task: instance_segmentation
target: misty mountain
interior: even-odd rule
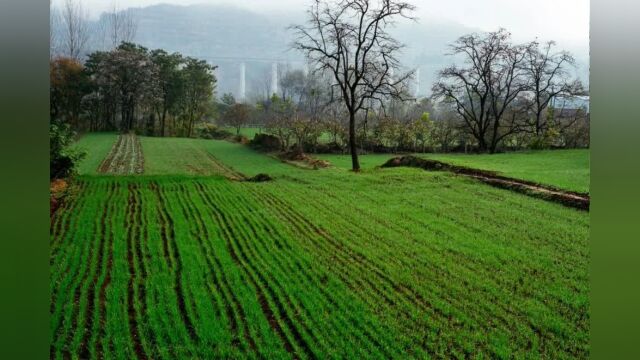
[[[162,4],[141,8],[133,8],[125,10],[133,12],[138,20],[138,27],[135,42],[152,49],[159,48],[203,59],[217,66],[218,94],[231,92],[237,95],[239,91],[240,63],[244,62],[246,66],[246,87],[248,96],[268,92],[273,63],[278,63],[278,70],[304,68],[303,56],[289,48],[293,35],[287,28],[290,24],[300,23],[305,20],[305,13],[260,13],[237,7],[218,5],[197,5],[185,6]],[[401,59],[404,66],[411,69],[419,69],[419,94],[424,95],[429,93],[437,71],[451,62],[451,58],[446,56],[447,45],[462,35],[479,30],[450,22],[419,21],[415,22],[405,21],[398,24],[391,32],[406,46]],[[105,45],[97,42],[99,36],[95,35],[91,48],[99,49]],[[99,30],[98,20],[92,26]]]

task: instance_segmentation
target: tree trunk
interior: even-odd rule
[[[486,152],[487,150],[487,146],[486,142],[484,138],[484,136],[483,136],[478,139],[478,148],[479,152]]]
[[[352,163],[352,170],[356,172],[360,171],[360,166],[357,151],[356,143],[355,120],[355,114],[350,112],[349,119],[349,143],[351,153]]]
[[[167,113],[166,109],[163,109],[162,115],[161,118],[161,137],[164,137],[165,135],[165,125],[166,113]]]

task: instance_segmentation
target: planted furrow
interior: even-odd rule
[[[108,222],[105,224],[106,228],[110,229],[108,233],[108,243],[106,264],[104,273],[105,277],[100,287],[99,296],[99,322],[98,327],[100,330],[100,336],[95,336],[95,351],[96,357],[100,358],[104,357],[105,350],[104,347],[103,342],[106,338],[106,323],[107,309],[106,292],[111,283],[111,277],[113,266],[114,237],[112,217],[108,217]],[[115,183],[112,183],[113,188],[117,186]],[[108,346],[109,347],[111,343],[109,341]],[[107,349],[108,351],[112,349]]]
[[[82,255],[78,257],[74,265],[68,268],[68,272],[65,277],[67,283],[62,294],[71,295],[71,299],[65,297],[55,300],[60,303],[60,307],[54,311],[54,324],[58,321],[54,333],[59,337],[58,345],[60,346],[64,356],[70,356],[73,352],[73,334],[83,330],[78,330],[79,316],[87,300],[87,282],[91,274],[95,271],[99,264],[96,265],[97,255],[100,251],[100,244],[102,240],[97,234],[98,222],[99,215],[97,215],[99,204],[94,204],[86,210],[91,214],[95,214],[95,216],[87,218],[94,220],[82,227],[85,236],[79,237],[74,239],[76,243],[69,246],[80,247],[80,243],[84,249]],[[61,318],[56,315],[60,314]]]
[[[74,247],[68,245],[73,241],[73,236],[70,236],[70,231],[76,231],[76,225],[81,219],[77,216],[69,215],[65,217],[66,221],[61,228],[61,232],[57,234],[58,240],[51,244],[50,251],[50,268],[55,271],[59,266],[59,262],[64,262],[69,260],[67,256],[59,253],[62,251],[68,251]],[[90,203],[91,198],[96,194],[96,189],[92,187],[86,188],[83,187],[78,193],[77,197],[69,201],[75,213],[79,213],[84,211]]]
[[[249,230],[242,227],[239,230],[240,235],[237,239],[243,239],[237,243],[240,251],[247,258],[251,257],[250,262],[272,297],[281,294],[282,300],[286,303],[287,307],[276,297],[275,302],[281,312],[286,312],[285,322],[289,328],[293,327],[292,332],[299,340],[307,343],[304,339],[305,335],[311,338],[312,343],[321,344],[317,336],[305,323],[300,321],[294,322],[291,317],[295,317],[297,320],[306,319],[308,310],[294,305],[278,278],[278,270],[282,263],[276,260],[272,265],[265,262],[264,256],[257,253],[256,245],[262,242],[253,229],[250,217],[244,217],[235,216],[235,211],[227,208],[225,213],[230,224],[246,224]],[[225,199],[219,199],[219,204],[231,204]],[[270,273],[269,280],[264,277],[264,273]],[[261,271],[257,268],[260,267],[265,270]],[[214,194],[218,195],[220,194],[214,191]],[[265,253],[269,253],[268,248]],[[295,273],[291,272],[290,276]],[[301,327],[300,331],[297,326]]]
[[[141,265],[136,265],[136,259],[141,262],[140,255],[136,255],[136,247],[139,252],[140,240],[139,228],[141,220],[140,215],[140,207],[138,203],[137,186],[130,183],[128,187],[128,209],[125,227],[127,230],[127,257],[129,276],[127,295],[128,321],[131,339],[136,356],[143,359],[148,358],[142,345],[143,341],[139,329],[137,319],[138,315],[136,309],[135,303],[137,298],[140,294],[140,284],[139,276],[135,269]]]
[[[127,166],[129,161],[131,157],[130,152],[131,142],[131,138],[129,134],[125,134],[127,135],[123,135],[124,139],[123,147],[120,149],[119,154],[118,161],[114,164],[116,165],[113,173],[118,174],[127,174],[128,170]]]
[[[205,191],[201,188],[209,205],[225,234],[225,239],[228,250],[236,263],[245,273],[256,291],[257,298],[265,316],[273,329],[281,339],[286,350],[295,357],[297,353],[293,343],[287,335],[287,331],[291,331],[297,348],[301,349],[307,357],[312,357],[311,351],[295,327],[288,327],[286,332],[285,327],[280,324],[278,318],[283,319],[287,325],[292,324],[281,304],[275,296],[271,289],[267,287],[263,277],[260,276],[249,262],[247,257],[238,246],[236,250],[238,238],[232,226],[224,214]],[[274,302],[277,309],[278,314],[271,309],[270,300]]]
[[[137,297],[140,307],[139,314],[141,326],[147,329],[147,333],[150,339],[142,344],[147,346],[145,353],[150,355],[147,357],[153,357],[153,352],[157,344],[153,330],[149,324],[148,303],[147,295],[148,275],[147,266],[145,256],[148,252],[143,252],[143,247],[148,246],[148,228],[146,214],[144,210],[142,194],[138,185],[134,187],[136,197],[138,210],[136,219],[136,223],[139,229],[135,250],[136,250],[136,258],[140,276],[138,277],[137,286]],[[143,341],[146,338],[142,336]]]
[[[309,221],[307,218],[295,211],[288,205],[267,193],[261,193],[256,196],[263,199],[265,206],[279,210],[276,215],[281,217],[283,223],[289,224],[295,228],[297,234],[304,237],[313,236],[317,236],[322,239],[322,242],[315,242],[315,246],[320,246],[325,251],[342,264],[354,263],[350,260],[356,260],[356,263],[362,263],[363,256],[347,249],[341,244],[328,235],[325,231]],[[331,247],[326,246],[331,245]]]
[[[207,151],[206,155],[220,172],[224,176],[233,180],[238,180],[246,178],[244,175],[234,170],[216,158],[214,155]]]
[[[399,285],[378,269],[363,256],[346,249],[342,244],[338,243],[331,237],[294,210],[282,202],[281,214],[288,214],[291,218],[284,218],[283,222],[290,224],[297,228],[300,234],[316,233],[325,241],[315,242],[316,246],[324,247],[321,253],[332,254],[331,259],[339,262],[333,264],[343,267],[335,273],[352,289],[359,293],[363,289],[368,289],[384,300],[387,306],[398,310],[399,302],[404,304],[405,309],[403,313],[407,316],[411,317],[408,313],[412,307],[417,306],[446,322],[450,322],[451,318],[437,309],[429,305],[425,307],[416,299],[416,295],[411,291]],[[362,276],[362,282],[354,277],[354,266]],[[279,200],[263,193],[264,198],[272,201],[279,202]],[[399,298],[391,296],[396,293],[405,294]],[[371,280],[371,274],[375,275],[378,281]],[[365,290],[363,300],[368,301]],[[328,249],[325,244],[333,246]],[[274,202],[271,206],[277,206]],[[342,256],[343,252],[347,257]],[[352,259],[357,261],[349,261]]]
[[[229,317],[230,325],[232,332],[232,345],[237,348],[238,344],[238,332],[236,319],[232,312],[223,299],[220,299],[218,295],[222,293],[218,279],[214,273],[215,268],[208,257],[208,250],[205,246],[202,239],[203,235],[199,225],[199,218],[197,220],[191,211],[190,206],[183,199],[183,186],[180,184],[175,184],[178,188],[174,193],[177,204],[186,221],[190,226],[189,232],[192,234],[191,238],[196,240],[195,242],[198,246],[198,254],[202,256],[206,265],[206,275],[209,280],[207,283],[211,290],[208,297],[211,303],[212,308],[215,310],[218,317],[223,317],[221,308],[223,308]]]
[[[109,173],[112,167],[112,163],[115,157],[117,156],[119,147],[120,147],[123,140],[122,135],[119,135],[117,141],[113,145],[105,158],[101,163],[98,168],[98,173]]]
[[[250,294],[241,291],[241,287],[251,291],[254,295],[257,293],[256,286],[248,285],[245,277],[232,271],[223,271],[220,272],[224,291],[227,293],[238,313],[239,321],[242,325],[246,339],[250,346],[251,351],[258,352],[258,357],[274,357],[276,354],[264,352],[265,346],[270,347],[277,345],[282,346],[283,342],[281,334],[277,329],[278,325],[274,316],[265,316],[271,311],[267,306],[266,298],[258,296],[260,300],[255,303],[258,307],[258,313],[253,312],[251,308],[251,299],[246,298]],[[230,264],[223,268],[222,261],[227,262],[227,260],[222,258],[223,252],[229,255],[229,259],[234,269],[238,265],[238,270],[243,271],[238,264],[239,260],[235,252],[228,250],[226,231],[219,226],[207,226],[202,222],[203,228],[208,238],[211,233],[208,228],[215,229],[215,236],[210,240],[225,240],[221,245],[225,250],[215,250],[214,246],[218,243],[214,241],[206,241],[211,250],[210,254],[218,268],[230,269]],[[208,205],[208,200],[203,192],[205,190],[196,183],[190,194],[198,194],[198,198],[191,195],[189,203],[194,205],[194,210],[198,214],[197,219],[211,219],[218,224],[217,216]],[[264,329],[260,323],[261,319],[266,319]],[[253,328],[248,326],[250,321],[253,321]],[[249,306],[245,312],[244,305]],[[284,346],[282,351],[288,351]],[[248,279],[250,284],[252,279]],[[240,298],[244,296],[244,301]],[[257,333],[252,334],[255,330]]]
[[[457,327],[456,323],[451,322],[455,319],[439,310],[439,307],[434,306],[433,304],[425,300],[421,295],[410,288],[387,279],[385,281],[390,283],[395,293],[405,294],[403,295],[415,306],[417,306],[429,312],[437,314],[439,319],[438,321],[447,323],[450,326]],[[451,304],[455,304],[455,300],[448,303]],[[352,236],[358,236],[357,234]]]
[[[51,230],[50,243],[50,265],[52,265],[55,257],[60,247],[60,243],[65,235],[68,231],[70,226],[70,222],[75,218],[73,215],[79,205],[80,199],[77,199],[87,190],[84,182],[69,184],[70,189],[72,186],[74,195],[67,195],[64,200],[62,206],[54,213],[52,218],[53,226]]]
[[[199,210],[193,204],[193,199],[190,198],[189,193],[182,184],[180,187],[181,195],[185,198],[183,202],[183,207],[186,217],[194,220],[198,231],[194,235],[198,240],[198,244],[201,252],[205,258],[208,267],[210,271],[208,273],[210,281],[214,286],[216,292],[222,294],[223,304],[227,318],[230,322],[230,329],[232,333],[233,341],[233,346],[238,346],[241,331],[238,328],[238,324],[242,322],[244,337],[252,352],[257,350],[255,341],[252,337],[245,319],[244,311],[233,291],[228,284],[223,268],[218,259],[214,257],[214,251],[207,245],[210,234]],[[219,269],[219,271],[214,271],[214,269]]]
[[[128,137],[125,135],[119,135],[122,137],[122,141],[119,145],[117,152],[112,161],[110,168],[110,173],[115,174],[122,174],[121,167],[123,162],[126,155],[126,151],[128,143]]]
[[[144,156],[142,148],[142,146],[138,137],[135,138],[136,154],[136,161],[135,168],[133,173],[138,174],[143,174],[144,172]]]
[[[138,152],[137,143],[136,139],[131,138],[133,139],[130,140],[131,145],[131,149],[129,153],[129,162],[127,170],[129,174],[135,174],[136,172],[136,168]]]
[[[460,258],[461,254],[449,254],[446,249],[442,249],[431,244],[427,243],[429,247],[426,253],[435,253],[439,255],[435,258],[426,258],[423,260],[429,260],[416,265],[423,269],[438,273],[438,278],[449,278],[448,284],[471,284],[469,280],[476,277],[484,272],[483,281],[479,280],[472,283],[480,285],[487,281],[493,281],[495,271],[491,268],[478,268],[473,262],[469,261],[460,262],[452,266],[459,267],[455,273],[450,267],[439,266],[433,261],[442,262],[448,258]],[[480,289],[467,289],[465,290],[449,288],[446,292],[450,294],[460,294],[456,296],[451,296],[444,300],[450,305],[457,307],[458,309],[467,308],[466,312],[477,321],[478,324],[482,324],[482,311],[476,308],[482,305],[475,301],[470,301],[466,304],[461,300],[467,297],[471,294],[477,294],[484,290]],[[385,224],[388,228],[401,234],[405,239],[414,239],[414,246],[422,245],[415,238],[416,234],[410,232],[403,228],[397,224],[389,224],[385,219],[376,219],[381,224]],[[514,327],[512,321],[502,316],[496,316],[492,317],[499,320],[506,331],[518,331]],[[428,304],[428,301],[419,293],[403,285],[402,291],[412,292],[416,300],[422,303]],[[501,314],[510,314],[517,317],[511,308],[505,305],[501,310]],[[422,222],[417,219],[413,219],[411,214],[407,214],[407,217],[416,222],[423,225],[427,229],[431,228],[430,224]],[[512,288],[510,284],[499,283],[491,284],[492,288],[499,288],[503,287]],[[413,257],[408,254],[403,259],[412,259]],[[476,307],[475,311],[468,311],[469,307]],[[446,234],[449,238],[453,239],[450,234]]]
[[[188,346],[178,350],[176,345],[181,344],[188,345],[188,335],[186,329],[180,326],[182,322],[176,308],[170,305],[176,304],[176,300],[170,297],[175,294],[173,290],[173,274],[172,269],[169,265],[172,259],[165,257],[162,234],[164,230],[161,225],[163,221],[158,207],[157,196],[154,189],[156,183],[148,183],[140,190],[141,204],[143,208],[142,215],[143,240],[141,248],[142,255],[140,259],[144,265],[147,277],[143,285],[144,296],[141,300],[141,313],[143,317],[141,323],[149,339],[145,344],[147,353],[152,358],[178,358],[188,356],[182,350],[187,350]],[[184,332],[176,333],[183,330]]]
[[[77,262],[82,259],[76,256],[81,247],[74,245],[75,234],[78,222],[81,220],[79,216],[73,216],[67,223],[63,234],[60,234],[61,239],[56,247],[51,249],[50,266],[51,273],[50,280],[51,294],[50,313],[54,314],[59,294],[66,289],[65,284],[61,283],[77,265]],[[95,191],[87,189],[79,198],[74,200],[75,203],[74,208],[78,211],[85,211],[89,205],[88,201]],[[57,317],[53,316],[54,323]]]
[[[461,296],[457,297],[450,297],[445,300],[447,304],[456,306],[460,309],[465,308],[467,314],[469,314],[480,321],[480,317],[483,311],[479,310],[469,311],[469,307],[478,307],[478,302],[461,303],[461,298],[467,297],[471,293],[476,293],[476,292],[468,290],[464,292],[460,292],[460,290],[456,290]],[[512,321],[500,316],[498,317],[502,322],[503,326],[513,331]],[[507,307],[503,308],[503,313],[518,317],[520,317]],[[463,277],[459,277],[457,281],[451,281],[448,283],[455,283],[460,282],[463,284],[469,284]],[[446,259],[460,255],[457,254],[449,254],[443,253]],[[416,299],[421,302],[425,302],[420,294],[416,293]],[[433,267],[433,264],[429,266],[422,263],[420,269],[426,268],[428,269]],[[414,238],[415,234],[406,234],[406,230],[403,234],[410,239]],[[466,261],[462,264],[453,266],[460,266],[465,267],[469,266]],[[445,293],[454,294],[457,292],[452,292],[453,288],[445,291]],[[470,271],[470,279],[478,276]],[[478,279],[477,283],[482,284],[484,280]],[[497,302],[499,306],[504,305],[503,302]],[[442,262],[442,259],[434,259],[441,262]],[[385,224],[385,220],[379,223]],[[436,252],[442,252],[442,250],[436,250]],[[335,214],[335,209],[333,209],[333,214]],[[448,267],[446,270],[451,271]]]
[[[156,192],[160,217],[162,218],[161,223],[163,235],[166,247],[165,248],[171,256],[168,257],[173,259],[170,262],[174,271],[174,290],[177,297],[177,303],[181,319],[186,329],[191,340],[197,344],[198,337],[187,310],[185,302],[185,296],[182,281],[182,263],[175,239],[174,227],[173,220],[166,209],[167,205],[162,191],[156,183],[154,189]]]
[[[114,174],[124,174],[128,173],[127,164],[129,160],[130,156],[130,137],[127,133],[127,135],[123,135],[124,139],[123,147],[120,149],[118,160],[115,165]]]
[[[74,235],[77,224],[84,224],[80,228],[89,229],[90,225],[83,222],[78,222],[78,217],[76,217],[70,222],[69,229],[65,233],[65,238],[63,242],[59,247],[62,252],[57,254],[52,270],[51,283],[52,287],[51,292],[51,300],[50,307],[52,335],[58,339],[55,343],[51,342],[51,352],[54,352],[54,346],[59,349],[64,343],[65,338],[61,333],[63,327],[69,321],[65,319],[65,311],[70,305],[67,299],[69,295],[73,290],[72,285],[76,282],[78,271],[76,270],[81,264],[88,249],[90,241],[82,242],[83,238]],[[91,209],[86,197],[81,197],[79,200],[83,210],[87,209]]]
[[[87,295],[89,297],[85,312],[85,323],[82,333],[82,337],[79,345],[79,349],[77,352],[82,359],[88,359],[90,356],[89,349],[89,342],[94,329],[94,308],[98,300],[98,295],[96,289],[100,272],[96,269],[93,273],[93,277],[90,283]],[[104,211],[100,219],[99,234],[100,243],[98,253],[98,259],[96,263],[96,267],[103,268],[104,257],[105,253],[109,250],[108,237],[107,233],[111,230],[107,228],[107,220],[111,215],[113,205],[111,200],[115,191],[111,190],[107,196],[105,203]]]
[[[281,270],[280,274],[290,282],[295,280],[307,289],[315,289],[317,284],[321,281],[314,271],[308,271],[312,267],[303,263],[301,249],[294,250],[291,243],[287,241],[289,237],[273,226],[271,222],[263,221],[257,221],[256,217],[247,215],[237,219],[236,223],[246,223],[254,239],[251,243],[256,250],[255,244],[262,244],[264,250],[261,255],[255,255],[259,259],[264,258],[266,254],[273,256],[275,260],[274,264]],[[360,341],[370,342],[379,347],[379,342],[373,341],[367,336],[363,339],[357,321],[346,319],[344,315],[349,311],[337,311],[335,318],[338,322],[330,327],[331,331],[348,328],[345,324],[350,324],[359,330],[354,332],[352,327],[349,334],[335,334],[326,339],[330,341],[338,337],[349,335],[360,339]],[[328,293],[321,287],[317,289],[319,293],[304,298],[317,301],[315,306],[337,310],[345,300],[333,298],[337,295]],[[235,209],[229,209],[229,214],[250,214],[253,210],[246,197],[238,198],[227,197],[226,192],[224,197],[218,198],[220,203],[228,204]],[[313,332],[313,325],[307,326],[306,323],[313,324],[317,321],[306,315],[313,314],[305,305],[300,304],[302,312],[297,315],[302,317],[304,329],[318,342],[317,337]],[[279,251],[272,251],[266,246],[265,239],[283,239],[284,243],[276,242]],[[286,300],[290,308],[298,308],[288,299]],[[264,265],[269,269],[276,270],[276,266]],[[273,282],[282,287],[276,277]],[[235,195],[239,197],[238,193],[232,192]],[[224,196],[218,192],[218,196]]]
[[[158,201],[157,204],[158,223],[160,224],[160,233],[162,240],[163,251],[164,259],[169,269],[173,269],[174,265],[169,246],[169,236],[167,228],[167,222],[165,213],[166,211]],[[150,186],[156,197],[156,200],[160,198],[159,189],[158,184],[152,183]]]
[[[385,281],[391,284],[396,292],[408,295],[412,302],[419,306],[424,305],[425,309],[429,309],[434,308],[443,318],[451,320],[451,316],[444,314],[436,308],[420,294],[405,285],[396,283],[384,275],[376,271]],[[348,226],[349,230],[352,234],[351,238],[358,238],[363,236],[354,232],[357,229],[381,240],[385,240],[369,230],[355,226]],[[442,276],[442,271],[447,271],[447,268],[438,268],[428,261],[420,264],[424,268],[434,271]],[[394,226],[390,224],[387,227],[394,231],[400,232],[404,238],[414,239],[413,235],[403,229],[397,230],[393,230]],[[445,300],[449,305],[457,305],[461,308],[466,306],[455,299],[450,298]],[[384,258],[379,260],[385,263],[391,263],[396,259],[390,258]],[[434,251],[444,256],[448,256],[439,250],[432,247],[427,251]],[[327,213],[336,214],[336,208],[326,208]],[[384,219],[379,219],[374,216],[377,223],[388,225]],[[414,258],[408,254],[402,259],[410,259]],[[403,248],[396,245],[393,249],[400,250]],[[418,246],[420,243],[414,242],[411,246]],[[388,252],[383,253],[391,254],[393,250],[389,248]],[[362,215],[371,218],[372,214]],[[381,246],[384,241],[377,243]],[[376,267],[372,262],[371,266]]]

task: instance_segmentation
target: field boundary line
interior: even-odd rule
[[[435,160],[423,159],[413,156],[402,156],[393,158],[384,163],[381,167],[409,167],[420,168],[429,171],[447,171],[456,174],[475,179],[492,186],[509,190],[533,197],[557,203],[574,208],[588,211],[590,206],[590,196],[587,194],[563,190],[552,186],[540,184],[530,181],[508,177],[496,174],[496,172],[455,165]]]

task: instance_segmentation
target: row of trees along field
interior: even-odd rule
[[[506,30],[462,36],[450,45],[450,60],[455,64],[440,70],[430,98],[415,99],[409,88],[415,74],[403,67],[397,57],[404,46],[387,32],[397,18],[411,18],[413,5],[399,1],[349,0],[341,2],[316,1],[309,10],[307,23],[289,28],[295,36],[294,48],[306,55],[311,71],[292,70],[280,75],[278,94],[238,101],[230,94],[215,98],[215,68],[204,61],[161,50],[150,50],[129,42],[123,42],[112,50],[92,52],[83,58],[78,51],[71,27],[67,35],[67,55],[51,59],[51,117],[55,122],[68,124],[77,131],[134,130],[148,135],[221,137],[226,135],[215,124],[235,128],[238,136],[242,127],[261,127],[282,150],[351,152],[354,169],[359,169],[358,152],[425,151],[468,151],[494,152],[505,149],[561,147],[584,147],[589,145],[589,120],[587,108],[564,107],[575,96],[587,94],[580,82],[571,78],[570,71],[576,62],[568,52],[556,50],[555,42],[515,44]],[[114,34],[128,26],[115,26]]]
[[[71,58],[59,57],[52,60],[50,64],[51,118],[69,124],[75,129],[81,131],[127,131],[134,130],[151,135],[164,135],[192,136],[195,123],[212,119],[207,116],[211,113],[216,78],[213,73],[214,67],[201,60],[183,56],[178,53],[170,54],[163,50],[149,50],[139,45],[124,42],[111,51],[99,51],[89,54],[84,64]]]

